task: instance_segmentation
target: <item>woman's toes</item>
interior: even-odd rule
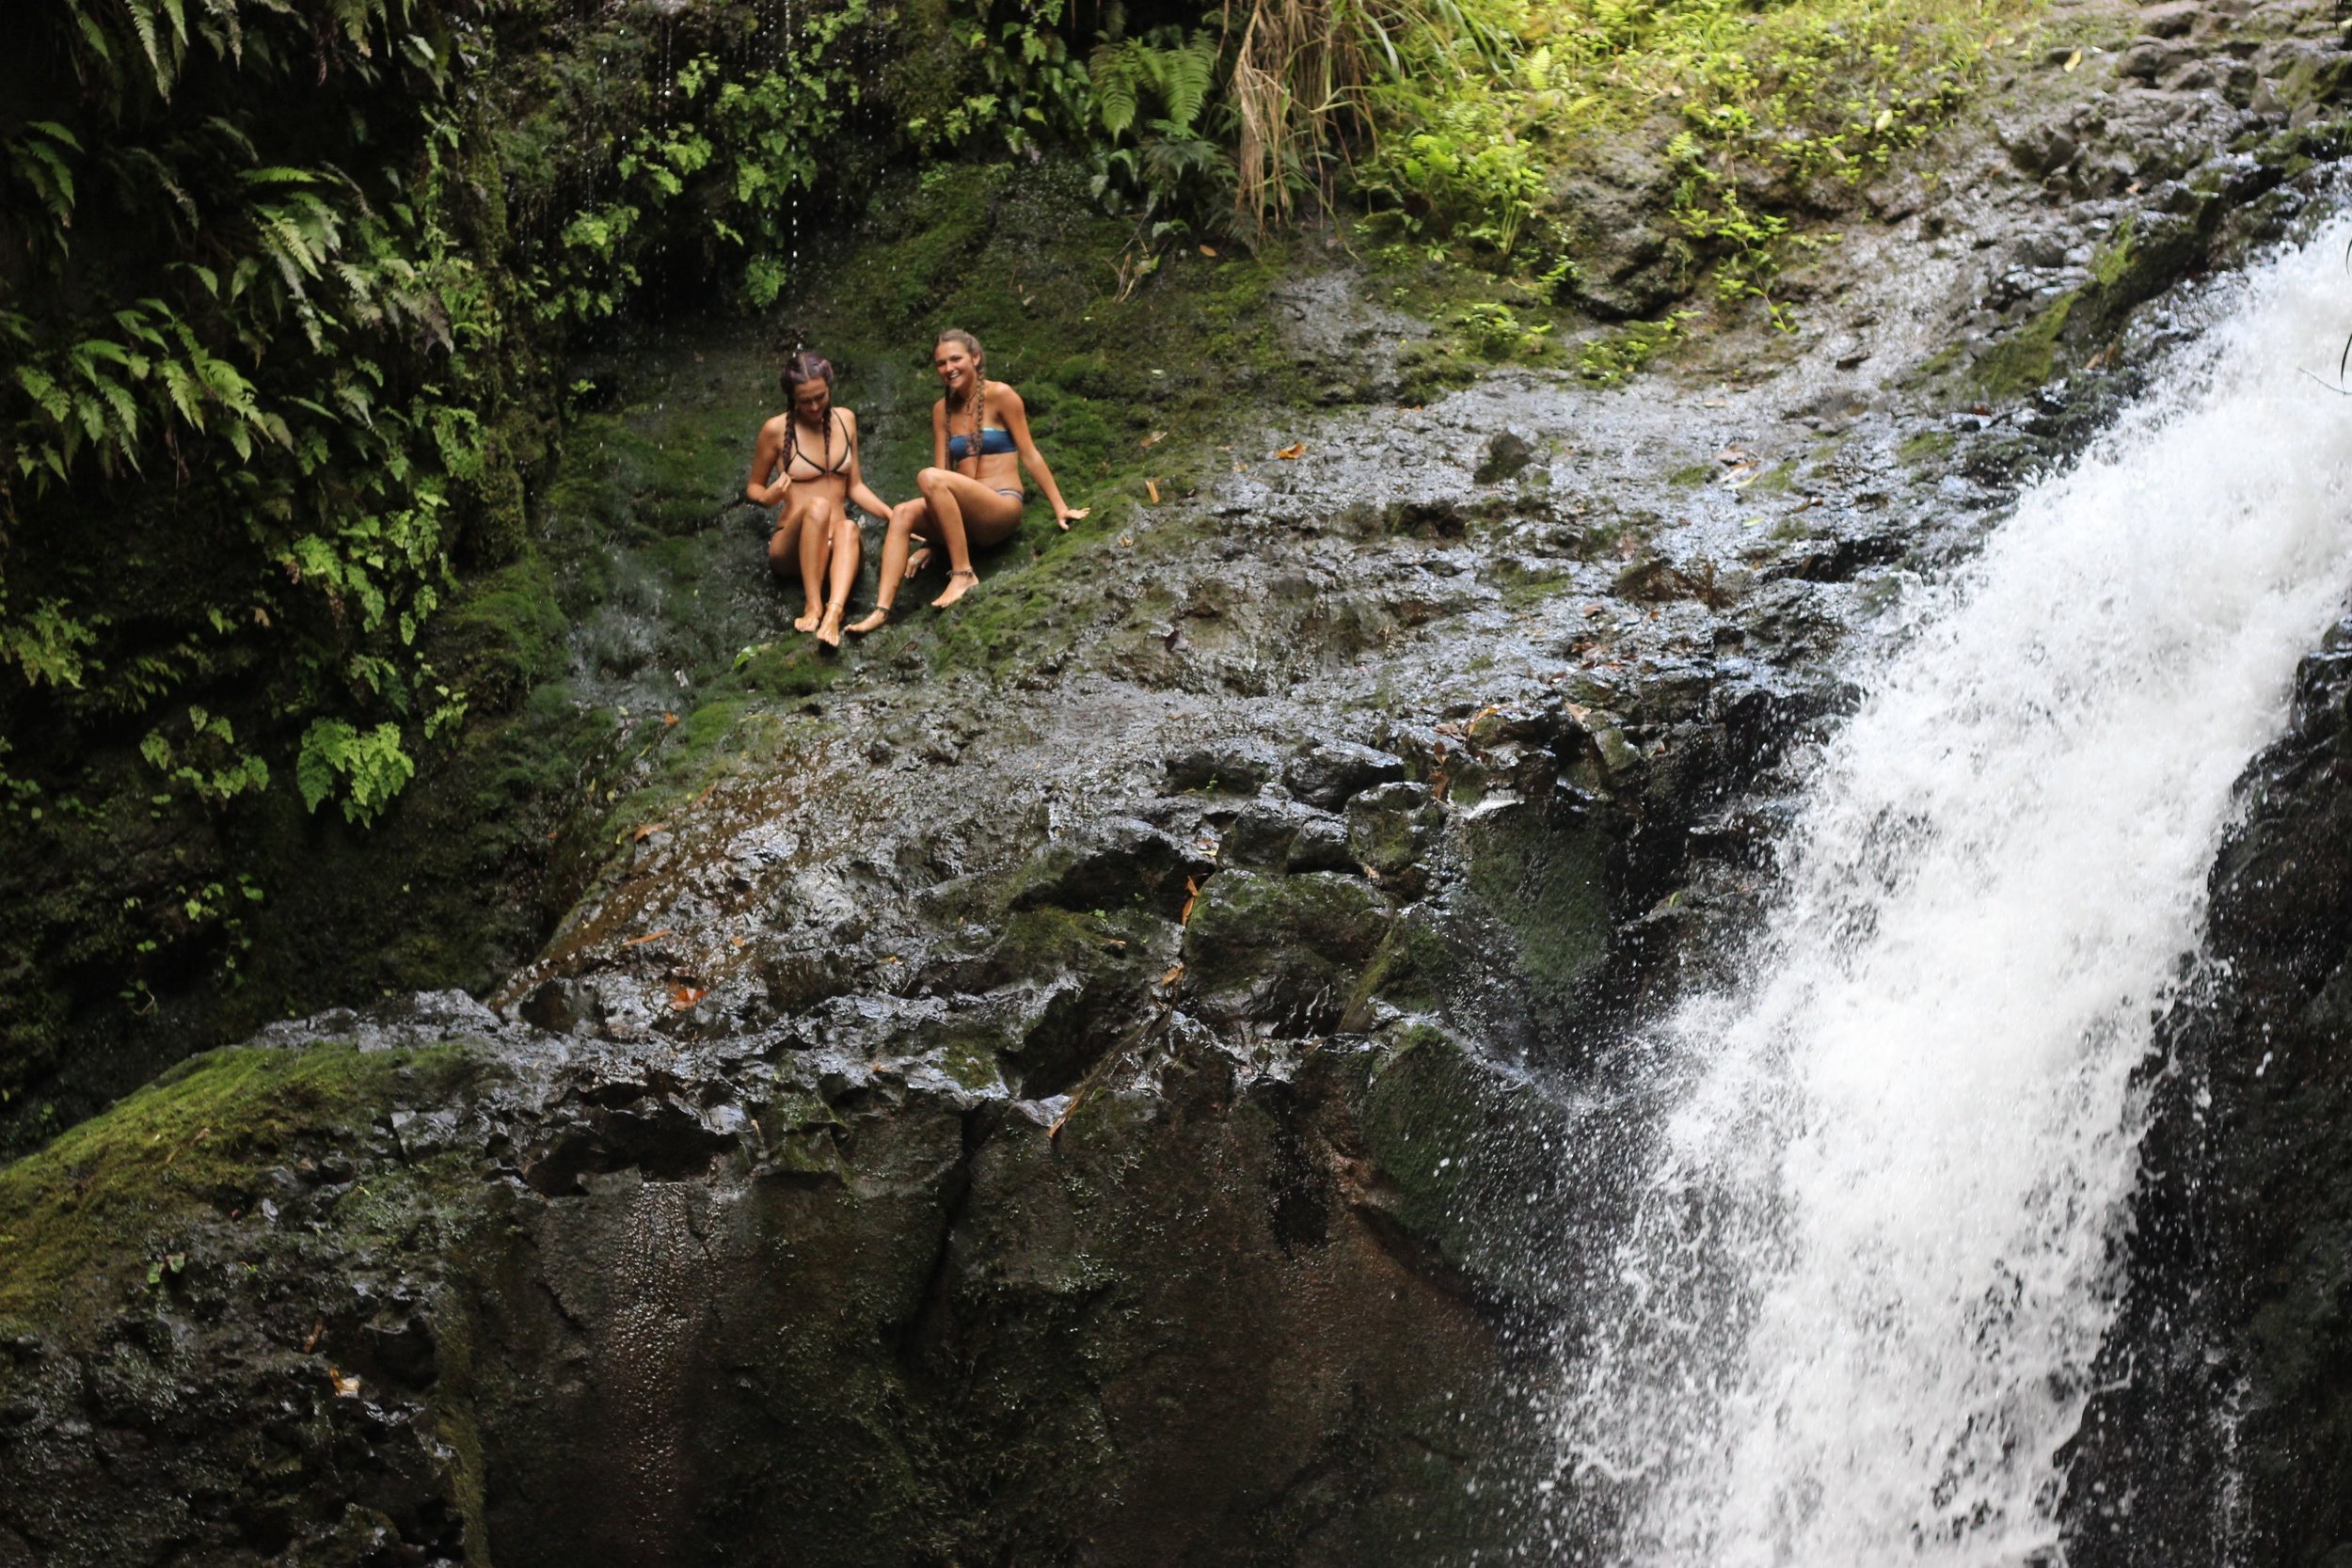
[[[937,610],[951,607],[978,583],[977,574],[967,569],[951,573],[946,589],[931,602],[931,607]]]

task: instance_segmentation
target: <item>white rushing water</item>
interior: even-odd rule
[[[1783,855],[1783,884],[1740,990],[1687,1005],[1655,1043],[1667,1109],[1635,1209],[1564,1383],[1558,1496],[1598,1560],[1660,1568],[1875,1568],[1920,1561],[1981,1568],[2055,1560],[2059,1449],[2075,1430],[2112,1307],[2114,1246],[2133,1180],[2138,1113],[2131,1085],[2184,956],[2194,951],[2234,778],[2281,725],[2295,665],[2337,614],[2352,578],[2352,404],[2304,373],[2332,376],[2352,308],[2341,228],[2249,277],[2167,386],[2066,474],[2035,487],[1957,580],[1941,590],[1823,759]]]

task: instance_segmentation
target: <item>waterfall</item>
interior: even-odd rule
[[[2133,1082],[2201,926],[2207,873],[2229,818],[2233,779],[2282,722],[2295,665],[2340,610],[2352,570],[2352,405],[2305,372],[2332,376],[2352,309],[2342,226],[2216,293],[2209,330],[2164,371],[2167,384],[2066,473],[2038,484],[1954,580],[1916,595],[1916,621],[1819,761],[1740,987],[1687,1004],[1647,1042],[1655,1103],[1636,1189],[1560,1380],[1555,1558],[1663,1568],[1882,1568],[1900,1561],[1994,1566],[2057,1561],[2061,1448],[2075,1431],[2111,1308],[2140,1117]]]

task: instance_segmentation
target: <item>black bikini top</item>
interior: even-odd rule
[[[831,440],[840,410],[829,408],[818,458],[812,460],[798,448],[798,420],[788,420],[787,472],[794,481],[801,481],[845,473],[853,455],[853,440],[845,431],[843,451],[837,463],[832,459]],[[798,466],[805,466],[807,472],[798,471]]]

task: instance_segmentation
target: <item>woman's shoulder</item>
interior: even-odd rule
[[[993,399],[1016,407],[1023,406],[1023,401],[1017,388],[1010,383],[992,380],[989,385]]]

